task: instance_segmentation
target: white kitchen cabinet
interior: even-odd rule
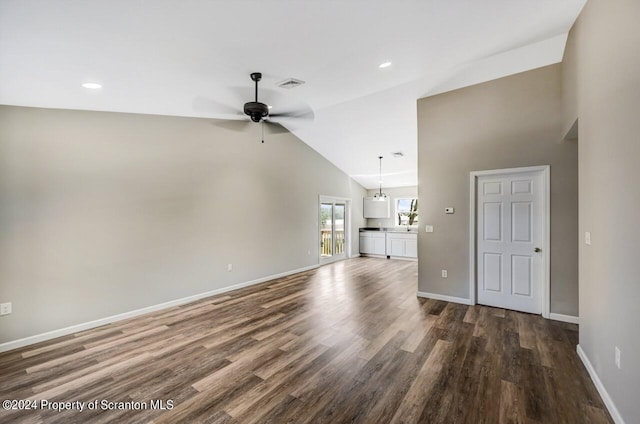
[[[380,255],[384,256],[386,253],[386,238],[384,232],[360,232],[360,253],[365,254],[369,254]]]
[[[413,233],[411,234],[388,232],[386,236],[386,251],[388,256],[394,257],[417,258],[417,234]]]
[[[405,256],[405,240],[402,238],[394,238],[389,233],[387,243],[387,254],[390,256],[401,256],[401,257]]]
[[[388,198],[380,199],[375,198],[371,197],[365,197],[364,200],[363,210],[363,214],[365,218],[390,218],[390,202]]]
[[[413,239],[406,239],[405,242],[405,256],[407,257],[416,258],[418,257],[417,244],[417,233]]]

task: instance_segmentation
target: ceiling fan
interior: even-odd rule
[[[251,80],[255,82],[255,101],[251,102],[244,103],[244,113],[250,117],[253,122],[259,122],[266,117],[269,116],[269,107],[265,104],[258,101],[258,84],[262,77],[262,73],[250,73]]]
[[[255,83],[254,94],[254,101],[245,102],[242,111],[199,97],[194,102],[194,108],[204,109],[205,107],[210,112],[228,115],[230,111],[237,116],[243,116],[250,119],[245,121],[246,125],[238,127],[236,124],[230,129],[239,130],[243,130],[252,123],[260,123],[262,127],[262,143],[264,143],[264,125],[269,126],[272,132],[285,132],[287,127],[297,120],[313,120],[314,114],[311,108],[306,105],[298,104],[296,109],[273,113],[270,112],[271,107],[278,105],[269,105],[260,101],[258,96],[259,92],[258,84],[262,79],[262,73],[258,72],[250,73],[251,80]],[[272,90],[264,90],[273,102],[277,102],[286,103],[286,98],[279,93]],[[244,88],[237,87],[237,92],[241,95],[246,93]],[[217,125],[229,128],[228,124],[222,122]]]

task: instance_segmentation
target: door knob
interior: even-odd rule
[[[537,246],[534,250],[534,252],[538,253],[542,251],[542,249],[538,247]]]

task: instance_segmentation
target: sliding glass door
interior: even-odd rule
[[[327,198],[321,198],[320,207],[320,258],[323,263],[329,262],[335,260],[347,258],[347,236],[346,227],[347,229],[348,206],[347,201]]]

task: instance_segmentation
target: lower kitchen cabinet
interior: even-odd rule
[[[417,234],[408,234],[388,232],[386,238],[386,252],[387,256],[396,257],[417,258]]]
[[[384,232],[360,232],[360,253],[364,254],[385,255],[386,253],[386,236]]]
[[[388,231],[366,231],[360,233],[360,254],[366,254],[400,258],[417,258],[417,233],[407,233]]]

